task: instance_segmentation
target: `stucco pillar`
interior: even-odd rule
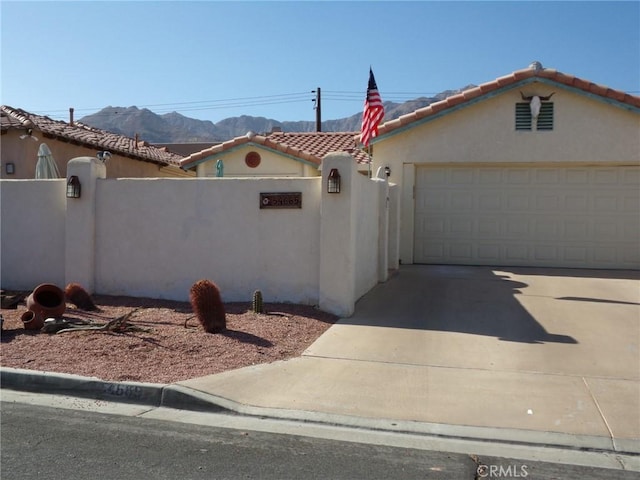
[[[355,309],[356,281],[356,237],[355,181],[358,174],[354,160],[349,154],[335,153],[324,157],[322,163],[322,187],[321,203],[319,304],[322,310],[344,317],[352,315]],[[327,193],[327,177],[333,168],[337,169],[341,177],[341,193]]]
[[[95,157],[78,157],[69,161],[67,165],[67,180],[74,175],[78,177],[81,187],[81,198],[67,198],[66,215],[65,270],[65,283],[78,283],[90,293],[94,292],[95,280],[96,200],[96,191],[97,181],[106,177],[106,166]]]

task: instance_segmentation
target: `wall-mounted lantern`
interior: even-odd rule
[[[74,175],[69,177],[67,184],[66,197],[69,198],[81,198],[81,185],[78,177]]]
[[[14,163],[10,162],[7,162],[5,166],[6,174],[11,175],[15,173],[15,167]]]
[[[327,193],[340,193],[341,183],[341,177],[337,168],[332,168],[328,176],[327,183]]]
[[[385,175],[386,173],[387,178],[389,178],[391,174],[391,170],[389,166],[385,166],[384,169]]]

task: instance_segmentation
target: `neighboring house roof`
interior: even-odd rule
[[[165,148],[158,148],[145,142],[99,129],[77,122],[72,124],[62,121],[53,120],[48,117],[34,114],[2,104],[0,108],[1,121],[0,125],[3,132],[12,129],[36,129],[42,132],[45,137],[100,150],[105,150],[112,153],[138,160],[150,162],[166,166],[179,166],[183,156],[169,151]]]
[[[259,135],[249,132],[247,135],[233,139],[192,154],[182,160],[181,168],[190,168],[224,152],[251,144],[277,152],[315,166],[319,166],[326,154],[333,152],[346,152],[353,156],[357,163],[369,163],[369,157],[364,151],[360,149],[356,141],[358,132],[305,132],[301,133],[279,132],[274,132],[267,135]]]
[[[178,154],[184,157],[216,145],[222,143],[221,141],[210,141],[210,142],[176,143],[154,143],[155,146],[159,148],[165,148],[170,151]]]
[[[539,82],[568,89],[587,96],[613,104],[632,111],[640,112],[640,97],[616,90],[570,75],[565,74],[554,69],[545,68],[538,62],[534,62],[528,68],[520,70],[486,83],[468,89],[393,120],[388,121],[379,126],[378,136],[372,142],[378,141],[383,136],[415,126],[466,106],[514,88],[535,82]]]

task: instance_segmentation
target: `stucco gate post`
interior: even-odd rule
[[[67,165],[67,180],[74,175],[78,177],[81,187],[81,198],[67,198],[66,215],[65,270],[65,283],[78,283],[90,293],[94,293],[95,283],[96,205],[96,192],[97,180],[106,178],[106,166],[95,157],[78,157],[69,161]]]
[[[322,181],[320,231],[320,253],[319,308],[339,316],[347,317],[353,314],[355,308],[356,272],[356,252],[355,183],[357,172],[355,161],[348,153],[332,153],[324,157],[322,163]],[[327,193],[327,178],[333,168],[338,169],[341,179],[341,193]]]

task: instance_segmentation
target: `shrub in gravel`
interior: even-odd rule
[[[78,283],[69,283],[65,288],[65,296],[67,300],[78,308],[87,311],[93,311],[98,310],[96,306],[88,292]]]
[[[206,279],[202,279],[193,284],[190,290],[190,301],[192,308],[204,330],[209,333],[218,333],[226,330],[226,316],[219,289],[214,283]]]

